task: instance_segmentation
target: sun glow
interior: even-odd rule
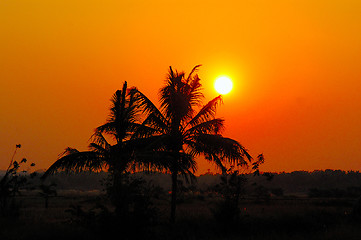
[[[232,89],[233,88],[233,84],[230,78],[225,76],[220,76],[222,77],[218,77],[215,82],[214,85],[215,90],[220,94],[225,95],[223,94],[228,94]]]

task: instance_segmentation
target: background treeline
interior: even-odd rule
[[[325,170],[317,170],[312,172],[302,171],[296,171],[289,173],[281,172],[283,173],[274,174],[274,178],[269,182],[264,182],[264,186],[268,188],[278,188],[283,189],[284,193],[288,194],[307,193],[311,197],[359,197],[361,194],[361,173],[358,171],[350,171],[332,170],[329,169]]]
[[[243,190],[245,195],[252,196],[256,195],[271,196],[298,196],[321,197],[357,197],[361,196],[361,173],[358,171],[351,171],[329,170],[318,170],[310,172],[304,171],[296,171],[288,173],[284,172],[278,173],[269,173],[266,177],[261,175],[257,176],[250,174],[243,175],[247,180]],[[46,180],[48,184],[55,183],[57,190],[102,191],[105,189],[105,183],[109,173],[103,172],[96,173],[86,172],[74,174],[69,174],[61,172],[50,177]],[[190,182],[180,179],[179,182],[184,192],[217,192],[221,181],[221,175],[208,173],[197,177],[195,182]],[[161,173],[136,173],[132,176],[140,177],[150,184],[154,185],[166,193],[171,190],[171,186],[170,175]],[[37,185],[37,181],[40,181],[41,172],[37,172],[39,177],[31,180],[32,184],[28,186]],[[0,176],[4,174],[0,171]]]

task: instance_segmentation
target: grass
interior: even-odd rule
[[[0,240],[43,239],[67,239],[96,239],[119,234],[132,239],[138,238],[159,239],[242,239],[250,240],[267,239],[327,239],[331,240],[340,239],[359,239],[361,235],[361,223],[351,218],[353,199],[271,198],[268,202],[257,199],[242,199],[241,204],[241,215],[239,222],[229,223],[220,222],[215,219],[211,209],[217,208],[218,197],[185,197],[177,207],[177,221],[175,225],[169,224],[169,200],[167,195],[155,201],[155,206],[158,210],[157,221],[143,226],[137,226],[136,222],[126,228],[110,217],[104,218],[100,221],[81,221],[67,210],[74,206],[79,206],[86,211],[90,209],[99,201],[106,206],[111,207],[99,192],[63,192],[56,197],[52,197],[49,202],[49,209],[45,208],[44,199],[34,193],[30,192],[17,199],[20,204],[20,217],[12,219],[0,219]]]

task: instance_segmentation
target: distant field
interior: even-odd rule
[[[159,239],[289,239],[361,239],[361,222],[353,219],[351,215],[355,199],[349,198],[327,198],[289,197],[274,197],[267,199],[247,198],[240,201],[241,217],[238,223],[228,225],[217,221],[214,217],[212,210],[216,207],[220,197],[214,194],[198,193],[184,195],[177,209],[177,223],[173,225],[168,224],[169,206],[169,196],[164,195],[154,201],[154,205],[157,209],[157,222],[149,226],[141,233],[133,233],[139,237],[144,235]],[[58,196],[49,198],[49,207],[45,209],[45,200],[35,191],[24,192],[22,196],[17,197],[17,202],[21,204],[19,219],[1,219],[0,240],[13,239],[46,239],[52,235],[51,239],[62,239],[76,237],[80,239],[97,239],[100,233],[93,231],[94,226],[88,226],[82,222],[77,221],[77,215],[68,211],[78,206],[86,212],[100,203],[112,210],[102,191],[86,191],[66,190],[58,192]],[[103,234],[114,234],[113,230],[105,228]],[[114,231],[121,235],[121,231]],[[132,238],[128,235],[123,237]]]
[[[0,240],[59,239],[75,239],[79,240],[110,239],[228,239],[263,240],[304,239],[310,240],[327,239],[331,240],[342,239],[361,239],[361,219],[354,218],[352,214],[354,205],[361,194],[361,174],[357,172],[327,171],[281,173],[275,174],[271,182],[262,177],[247,176],[249,182],[244,187],[245,193],[240,200],[240,217],[235,221],[231,221],[216,215],[222,201],[220,179],[219,175],[206,174],[198,177],[195,184],[180,183],[183,192],[178,195],[177,220],[174,225],[169,223],[170,207],[170,176],[165,174],[134,174],[145,179],[150,186],[157,190],[152,199],[152,212],[148,220],[135,217],[128,222],[120,222],[114,218],[114,207],[106,196],[103,183],[107,173],[85,173],[69,175],[62,173],[50,177],[45,184],[56,183],[57,196],[49,197],[48,208],[45,207],[45,198],[41,196],[40,180],[36,178],[28,181],[32,188],[24,188],[16,199],[19,209],[19,217],[9,218],[0,218]]]

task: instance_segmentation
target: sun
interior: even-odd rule
[[[221,76],[216,79],[214,85],[215,90],[220,94],[225,95],[223,94],[228,94],[232,89],[233,88],[233,84],[230,78],[225,76]]]

